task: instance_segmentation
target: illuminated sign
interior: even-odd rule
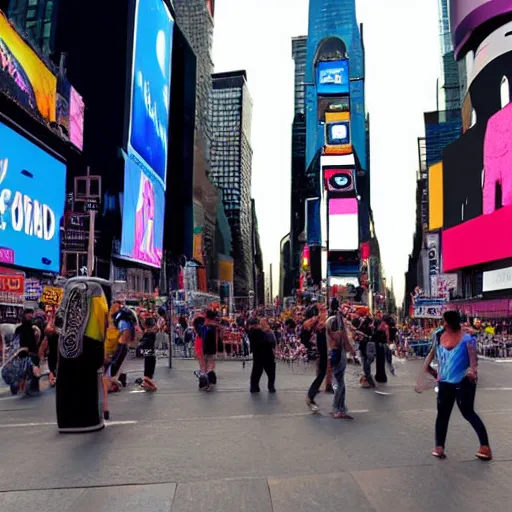
[[[349,65],[347,60],[339,60],[337,61],[319,62],[317,69],[317,93],[320,95],[325,95],[348,94],[350,89],[349,70]]]
[[[9,22],[2,11],[0,11],[0,91],[9,96],[20,105],[39,117],[51,122],[56,122],[57,79],[46,66],[34,50],[26,43]]]
[[[507,268],[485,272],[483,274],[483,292],[501,291],[504,290],[512,289],[512,266]]]
[[[0,302],[17,304],[19,303],[23,303],[24,293],[24,274],[0,274]]]
[[[355,189],[354,172],[353,170],[337,169],[326,168],[324,170],[325,188],[330,192],[354,192]]]
[[[65,165],[7,126],[0,122],[0,240],[3,248],[1,252],[2,258],[6,259],[18,266],[56,272],[60,270],[60,224],[64,211],[66,171]]]
[[[355,251],[359,249],[359,231],[358,202],[356,198],[329,199],[329,251]]]

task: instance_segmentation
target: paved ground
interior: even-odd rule
[[[161,389],[152,395],[130,388],[111,398],[112,422],[101,433],[73,436],[59,435],[56,431],[53,390],[46,390],[38,399],[12,398],[0,391],[0,511],[105,512],[129,511],[218,512],[383,511],[510,511],[510,482],[512,478],[512,365],[482,362],[477,407],[489,429],[496,460],[488,465],[474,459],[478,439],[456,410],[453,415],[448,440],[448,459],[440,462],[431,457],[435,404],[434,391],[417,396],[412,389],[420,362],[398,363],[398,376],[378,393],[357,388],[356,368],[348,369],[348,405],[356,418],[354,422],[335,421],[328,416],[331,397],[323,394],[319,400],[324,416],[311,416],[306,409],[303,399],[314,369],[294,371],[279,364],[277,394],[249,395],[247,391],[250,367],[234,362],[220,363],[218,391],[207,394],[197,392],[193,361],[176,361],[174,370],[159,366],[156,377]],[[138,375],[139,363],[131,363],[132,378]]]

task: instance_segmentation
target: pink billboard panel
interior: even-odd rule
[[[70,94],[70,139],[73,144],[81,150],[83,149],[84,114],[85,108],[83,99],[73,87],[71,87]]]
[[[354,251],[359,249],[359,229],[358,206],[358,202],[356,198],[345,198],[341,199],[331,199],[329,202],[329,251]]]
[[[451,272],[463,268],[512,257],[512,239],[509,235],[512,224],[512,206],[507,206],[487,215],[483,215],[464,223],[446,230],[442,231],[443,272]]]
[[[450,20],[455,53],[455,57],[457,60],[465,56],[462,52],[465,45],[469,40],[476,29],[488,21],[498,16],[512,12],[512,4],[511,0],[450,0],[451,7]]]

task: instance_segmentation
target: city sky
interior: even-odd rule
[[[436,0],[356,0],[358,21],[363,24],[366,53],[366,107],[371,117],[371,164],[372,204],[385,272],[389,283],[393,277],[397,300],[401,303],[404,291],[404,275],[412,245],[416,211],[415,200],[416,175],[419,165],[416,139],[424,135],[423,112],[436,110],[436,83],[441,71],[437,4]],[[291,55],[291,37],[307,34],[309,0],[216,0],[214,51],[215,72],[247,69],[249,89],[254,103],[252,131],[253,163],[252,192],[255,199],[266,274],[272,262],[274,269],[274,296],[278,291],[280,241],[290,230],[291,129],[294,112],[294,67]]]

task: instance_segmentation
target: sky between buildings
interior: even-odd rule
[[[416,172],[418,168],[417,138],[424,135],[423,112],[436,110],[436,81],[440,74],[440,51],[438,35],[437,0],[356,0],[358,20],[364,24],[366,55],[366,107],[371,116],[371,158],[372,204],[387,280],[393,277],[397,299],[400,304],[404,291],[404,275],[411,250],[415,221],[415,202]],[[309,0],[216,0],[214,51],[215,71],[219,72],[242,69],[247,69],[249,87],[254,103],[252,134],[253,159],[252,192],[255,198],[266,273],[271,262],[274,268],[274,291],[278,290],[280,239],[289,232],[290,218],[291,130],[294,111],[294,68],[291,56],[291,37],[307,34]]]

